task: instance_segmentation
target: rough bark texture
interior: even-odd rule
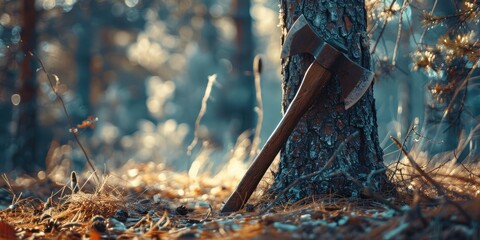
[[[289,138],[281,153],[281,161],[272,186],[269,193],[276,194],[301,176],[317,171],[322,168],[339,145],[349,136],[358,131],[358,137],[340,149],[334,162],[323,174],[304,181],[292,188],[282,197],[284,201],[294,202],[314,195],[331,194],[336,194],[348,197],[360,196],[362,189],[347,177],[345,173],[365,184],[368,176],[373,170],[384,168],[382,156],[382,150],[379,145],[375,110],[372,87],[370,88],[357,104],[348,110],[344,110],[344,103],[340,100],[341,90],[335,76],[318,95],[316,103],[302,118]],[[319,36],[327,40],[334,40],[344,44],[349,49],[349,58],[370,69],[369,41],[366,32],[366,14],[363,0],[309,1],[286,0],[281,2],[281,11],[280,16],[283,41],[288,31],[299,15],[304,14]],[[293,56],[283,60],[283,107],[285,111],[294,96],[309,65],[313,61],[313,57],[307,54]],[[382,191],[387,184],[385,173],[374,175],[370,184],[373,190]],[[327,178],[327,176],[339,171],[341,173]]]

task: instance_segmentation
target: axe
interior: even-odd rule
[[[361,66],[350,59],[344,54],[348,51],[341,44],[334,42],[326,42],[319,37],[314,31],[303,15],[301,15],[292,26],[288,33],[282,48],[281,57],[285,58],[292,55],[302,53],[308,53],[314,56],[315,60],[311,63],[304,76],[301,84],[294,98],[291,102],[283,117],[272,134],[270,136],[258,155],[254,160],[234,192],[230,196],[221,210],[222,213],[235,212],[242,208],[248,200],[269,167],[296,125],[299,120],[311,106],[313,104],[315,97],[331,78],[333,74],[337,75],[342,92],[341,99],[344,103],[345,109],[352,107],[364,94],[370,86],[373,79],[373,72]]]

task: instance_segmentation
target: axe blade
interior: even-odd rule
[[[309,53],[315,55],[311,50],[319,48],[317,47],[324,44],[324,43],[316,34],[310,26],[307,21],[303,14],[301,14],[291,27],[284,41],[282,48],[281,54],[281,58],[286,58],[286,57],[301,53]]]
[[[345,108],[346,110],[350,108],[357,103],[370,87],[373,80],[374,74],[373,72],[367,69],[362,67],[356,63],[350,60],[346,57],[339,59],[339,64],[337,64],[330,70],[337,74],[342,91],[342,95],[341,98],[344,102]]]
[[[353,61],[348,57],[348,52],[343,44],[333,40],[325,41],[317,35],[303,14],[301,14],[291,27],[286,37],[282,47],[281,56],[283,58],[301,53],[308,53],[312,55],[319,64],[338,76],[342,91],[341,99],[345,104],[345,109],[349,109],[363,96],[370,86],[373,79],[373,72],[365,68]]]

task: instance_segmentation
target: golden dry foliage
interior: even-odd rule
[[[57,186],[50,182],[53,196],[34,196],[28,189],[38,183],[32,181],[30,186],[9,185],[13,192],[24,192],[25,198],[16,200],[12,205],[0,211],[0,228],[14,227],[17,238],[33,238],[56,237],[68,239],[85,236],[95,239],[104,239],[108,237],[119,237],[123,239],[180,238],[267,238],[369,238],[400,239],[436,237],[445,238],[456,236],[471,238],[479,235],[477,225],[480,220],[480,169],[478,164],[462,165],[449,163],[440,165],[429,164],[424,155],[409,153],[422,172],[406,157],[390,167],[389,172],[396,174],[391,177],[397,186],[398,195],[394,198],[384,198],[379,194],[376,198],[348,199],[332,196],[313,196],[300,203],[272,207],[267,210],[259,199],[253,202],[261,203],[241,212],[226,216],[219,215],[219,209],[235,185],[235,181],[225,181],[228,176],[219,174],[213,178],[201,173],[193,177],[187,174],[171,171],[162,164],[147,163],[141,164],[130,162],[110,176],[100,186],[82,185],[82,178],[77,176],[80,188],[75,194],[65,186]],[[38,201],[36,197],[49,200]],[[50,185],[42,183],[44,188]],[[90,175],[83,175],[86,180]],[[243,155],[248,156],[246,149]]]

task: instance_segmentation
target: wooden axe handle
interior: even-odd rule
[[[304,76],[301,85],[294,98],[290,104],[285,114],[261,150],[259,154],[254,160],[234,192],[230,196],[221,210],[222,213],[234,212],[240,210],[248,200],[252,194],[282,147],[300,119],[314,102],[314,96],[324,87],[331,77],[331,73],[315,61],[309,67]]]

